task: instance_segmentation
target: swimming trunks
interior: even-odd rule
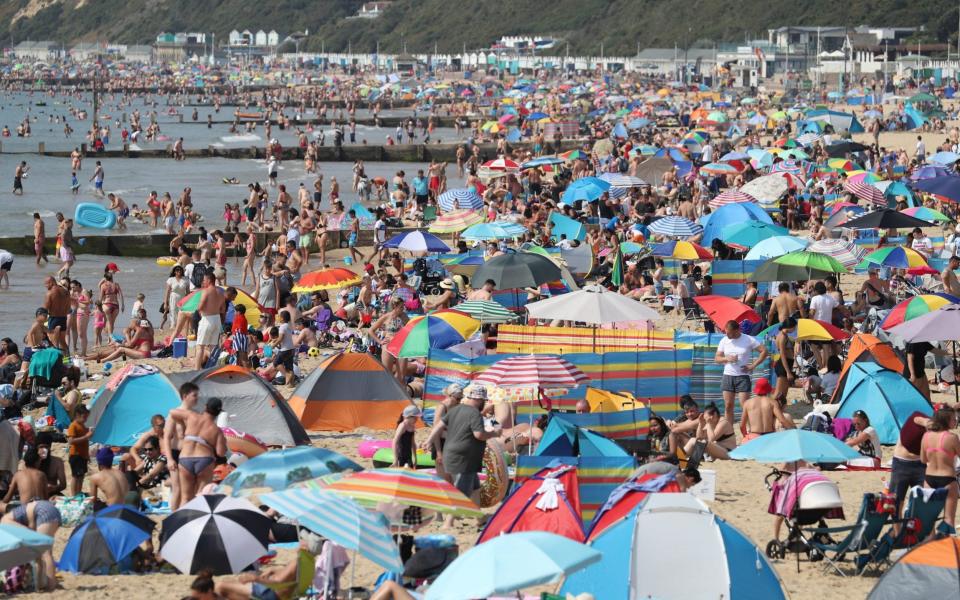
[[[64,330],[66,330],[67,324],[67,317],[57,317],[52,316],[48,317],[47,326],[48,330],[53,330],[59,327]]]
[[[222,328],[219,313],[212,315],[201,315],[199,324],[197,331],[196,344],[203,346],[213,346],[217,345]]]
[[[60,513],[54,504],[46,500],[36,500],[31,503],[34,505],[34,518],[36,527],[48,523],[55,523],[59,526],[62,522],[62,518]],[[29,527],[27,510],[30,503],[19,505],[11,511],[12,517],[15,521],[24,526]]]

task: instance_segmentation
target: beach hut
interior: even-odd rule
[[[712,513],[706,505],[688,493],[656,493],[648,496],[638,508],[600,534],[589,545],[604,554],[600,562],[566,578],[559,594],[586,592],[606,600],[620,600],[648,598],[734,598],[738,600],[774,600],[786,598],[781,582],[761,550],[739,530]],[[691,565],[696,565],[695,576],[677,578],[678,574],[690,572]],[[691,543],[672,543],[671,540],[684,540]]]
[[[199,387],[198,407],[203,407],[211,398],[219,398],[223,403],[223,410],[229,417],[229,424],[232,429],[254,436],[268,446],[291,446],[309,444],[309,437],[292,409],[275,387],[250,370],[233,365],[175,374],[170,377],[177,387],[188,380]]]
[[[477,542],[478,545],[502,534],[524,531],[545,531],[566,537],[579,542],[585,542],[585,533],[580,514],[579,483],[576,466],[567,465],[556,468],[545,468],[524,482],[507,497],[485,526]]]
[[[339,353],[328,358],[300,383],[290,398],[290,405],[297,417],[306,429],[326,431],[350,431],[360,427],[375,429],[392,429],[396,427],[397,418],[405,407],[410,405],[410,400],[405,390],[391,373],[374,357],[366,353]]]
[[[847,357],[841,371],[840,377],[831,402],[838,402],[842,396],[845,385],[847,375],[851,367],[855,364],[869,361],[888,369],[899,373],[903,372],[904,365],[900,358],[889,344],[883,342],[877,337],[871,334],[859,333],[852,336],[849,347]]]
[[[167,415],[169,411],[181,404],[176,385],[163,372],[147,370],[141,367],[134,367],[115,374],[94,396],[91,407],[91,413],[87,421],[87,427],[94,430],[91,443],[112,446],[131,446],[136,442],[141,433],[150,428],[150,418],[156,414]]]
[[[845,385],[839,398],[840,404],[835,417],[850,418],[858,410],[864,411],[868,416],[871,424],[877,431],[881,444],[892,445],[897,443],[901,427],[914,412],[919,412],[929,415],[933,413],[932,407],[919,390],[899,373],[885,368],[872,362],[861,362],[853,365],[845,375]]]

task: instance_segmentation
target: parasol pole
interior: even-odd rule
[[[960,404],[960,386],[958,386],[957,377],[957,369],[958,365],[957,358],[957,341],[953,341],[953,363],[954,379],[953,384],[955,391],[955,402]]]

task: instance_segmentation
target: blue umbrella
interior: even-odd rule
[[[633,129],[640,129],[650,124],[652,122],[646,118],[635,118],[628,123],[628,128]]]
[[[954,202],[960,202],[960,176],[949,175],[919,180],[911,183],[913,189],[938,195]]]
[[[299,524],[345,548],[356,551],[380,566],[394,572],[401,572],[403,568],[397,546],[392,539],[388,521],[382,514],[372,512],[362,507],[350,498],[323,489],[303,488],[292,488],[287,490],[265,494],[260,498],[262,502],[288,518],[296,520]]]
[[[468,188],[458,188],[449,190],[440,195],[437,200],[439,206],[445,211],[449,212],[458,209],[477,210],[482,209],[484,204],[482,198],[475,190]]]
[[[427,232],[417,231],[410,232],[399,234],[384,243],[384,248],[393,248],[413,252],[448,252],[450,249],[443,241],[436,236]]]
[[[703,232],[703,227],[685,218],[677,216],[667,216],[652,222],[648,225],[649,230],[661,235],[672,237],[691,237]]]
[[[603,556],[601,552],[562,536],[540,531],[528,531],[501,535],[468,550],[447,567],[427,590],[425,600],[467,600],[486,597],[497,594],[506,594],[532,586],[554,582],[563,576],[599,562]]]
[[[801,460],[813,463],[840,463],[862,457],[859,453],[831,435],[823,433],[799,429],[791,429],[776,432],[756,438],[738,447],[730,453],[730,458],[738,460],[753,460],[766,463],[792,462]]]
[[[54,541],[52,537],[38,533],[26,528],[15,525],[0,524],[0,570],[4,570],[36,560],[45,552],[52,548]]]
[[[710,214],[704,226],[704,234],[701,244],[707,247],[711,245],[714,239],[723,237],[722,232],[726,226],[747,221],[758,221],[769,224],[773,223],[772,219],[764,210],[756,204],[748,202],[749,203],[733,203],[722,206]]]
[[[534,112],[529,114],[526,118],[528,120],[540,120],[550,117],[545,113],[541,112],[537,111],[539,112]]]
[[[602,194],[610,189],[611,184],[597,177],[583,177],[570,184],[566,189],[562,197],[562,201],[571,204],[576,201],[581,200],[591,202],[598,199]]]
[[[565,163],[564,160],[555,156],[545,156],[536,158],[521,164],[521,169],[526,169],[544,166],[548,166]]]
[[[738,223],[734,223],[726,226],[722,229],[720,236],[723,242],[750,248],[765,240],[774,237],[789,236],[789,230],[780,226],[759,221],[748,221]]]
[[[929,157],[927,160],[930,163],[946,166],[956,163],[960,158],[960,154],[948,151],[941,151]]]
[[[285,489],[295,483],[335,473],[347,471],[362,471],[363,467],[336,452],[320,448],[303,446],[266,452],[243,463],[222,482],[217,491],[235,496],[259,494],[266,492]]]
[[[765,239],[756,244],[745,256],[745,260],[765,260],[778,257],[793,251],[802,250],[806,248],[809,242],[806,238],[798,238],[788,235],[780,235]]]
[[[507,222],[494,222],[490,223],[479,223],[472,226],[463,231],[460,238],[470,241],[481,241],[518,238],[524,235],[527,230],[519,224]]]
[[[125,559],[143,542],[151,538],[155,523],[146,515],[130,507],[122,505],[113,505],[103,509],[91,516],[72,532],[58,564],[60,570],[81,573],[106,574],[113,567]]]

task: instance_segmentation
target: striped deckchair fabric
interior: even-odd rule
[[[581,369],[592,380],[587,384],[568,390],[562,396],[553,390],[546,390],[554,409],[573,412],[577,401],[585,397],[587,386],[612,391],[630,393],[650,409],[665,418],[672,418],[679,413],[678,398],[688,392],[692,370],[692,350],[688,347],[668,350],[613,352],[603,354],[583,353],[563,354],[562,357]],[[453,382],[465,386],[478,374],[497,361],[514,356],[514,354],[500,354],[471,358],[443,350],[431,350],[426,367],[424,395],[424,405],[430,407],[442,400],[444,388]],[[521,415],[539,414],[543,412],[531,393],[526,396],[509,395],[509,399],[517,402],[517,412]],[[495,396],[500,394],[500,390],[492,390]]]
[[[576,414],[564,414],[563,419],[577,426],[585,428],[600,434],[607,438],[614,440],[645,440],[649,432],[649,426],[650,410],[645,407],[628,410],[611,412]]]
[[[745,260],[741,261],[729,260],[716,260],[711,263],[710,273],[713,278],[713,294],[734,298],[740,298],[746,289],[746,285],[751,279],[753,272],[766,261],[760,260]],[[758,284],[759,294],[763,295],[769,290],[769,283],[762,282]]]
[[[723,366],[716,363],[715,358],[719,342],[725,336],[721,333],[707,334],[677,331],[676,337],[677,343],[687,344],[692,347],[692,373],[689,388],[689,393],[702,408],[713,402],[723,411],[723,401],[721,385]],[[759,377],[770,377],[768,363],[757,369],[751,377],[753,382]],[[741,412],[739,399],[735,397],[734,404],[734,413],[738,419]]]
[[[499,326],[497,332],[497,352],[505,353],[559,354],[581,352],[601,353],[634,350],[667,350],[673,348],[674,338],[673,330],[643,329],[608,329],[532,326],[505,324]]]

